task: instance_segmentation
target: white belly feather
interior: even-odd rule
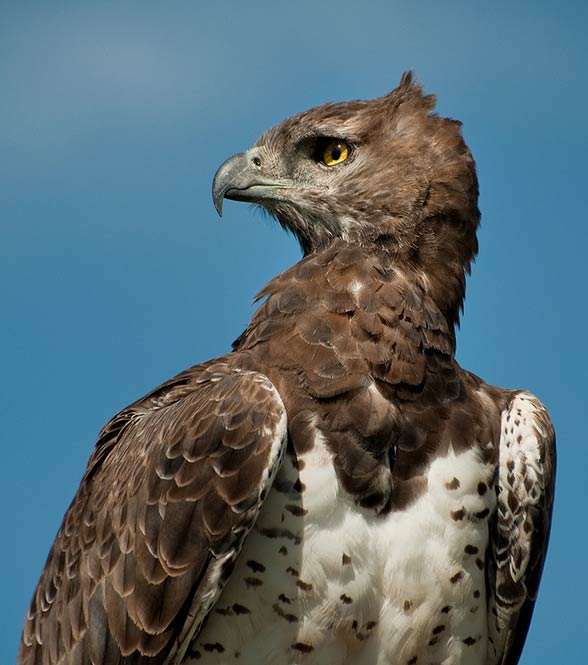
[[[329,454],[318,435],[312,452],[301,458],[297,472],[288,457],[268,497],[254,531],[249,536],[227,586],[194,644],[188,662],[212,664],[275,665],[311,664],[330,665],[478,665],[486,661],[487,632],[484,561],[488,538],[487,516],[492,513],[496,500],[492,486],[493,468],[482,463],[480,454],[473,450],[435,460],[427,472],[428,489],[407,509],[380,516],[359,508],[339,486]]]

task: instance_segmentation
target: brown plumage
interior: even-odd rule
[[[466,523],[483,545],[465,544],[463,570],[447,572],[452,594],[464,578],[485,580],[484,634],[456,637],[470,619],[444,619],[428,641],[401,641],[389,662],[416,662],[417,653],[467,659],[451,649],[480,649],[476,663],[517,663],[539,583],[548,537],[554,478],[554,436],[545,409],[531,395],[493,388],[459,367],[454,358],[455,330],[465,291],[465,276],[477,251],[478,193],[474,162],[460,134],[460,123],[433,115],[434,101],[406,74],[393,92],[376,100],[324,105],[290,118],[263,135],[253,148],[228,160],[216,174],[213,195],[220,213],[223,197],[257,202],[298,238],[305,256],[298,264],[270,282],[257,297],[262,303],[230,354],[184,372],[120,413],[102,431],[82,482],[54,543],[27,616],[18,662],[24,665],[103,665],[199,662],[222,663],[238,659],[249,638],[234,635],[227,621],[236,615],[251,622],[251,641],[265,619],[240,601],[209,617],[225,585],[228,599],[240,573],[231,574],[247,535],[281,494],[295,497],[285,505],[296,525],[258,528],[246,543],[254,553],[245,582],[248,594],[255,594],[272,559],[262,538],[284,538],[278,556],[294,556],[303,567],[317,514],[303,493],[314,451],[323,449],[349,511],[384,527],[434,491],[434,463],[470,452],[481,468],[473,491],[478,509],[455,504],[446,516],[448,523]],[[303,631],[304,593],[319,593],[299,576],[295,596],[277,595],[273,613],[285,626],[290,652],[309,662],[324,662],[325,644],[343,645],[339,614],[311,638]],[[376,639],[393,645],[396,628],[381,617],[362,632],[348,623],[362,645]],[[356,646],[329,658],[338,663],[376,663]],[[464,478],[444,478],[443,492],[459,492]],[[266,662],[291,662],[278,648]],[[336,557],[352,568],[353,552],[343,552]],[[346,607],[355,600],[347,592],[338,596]],[[412,611],[413,600],[401,599],[404,613]],[[289,565],[285,575],[301,574],[297,567]]]

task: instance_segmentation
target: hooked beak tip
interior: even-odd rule
[[[247,164],[244,153],[240,153],[228,159],[219,167],[213,179],[212,196],[214,205],[219,217],[222,217],[223,203],[226,193],[233,185],[235,178],[238,178]]]

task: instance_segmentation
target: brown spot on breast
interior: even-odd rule
[[[233,614],[233,612],[230,607],[224,608],[220,608],[220,607],[215,609],[215,612],[220,615],[225,616],[229,616]]]
[[[450,578],[450,582],[454,584],[461,580],[463,576],[463,572],[461,571],[460,571],[454,575]]]
[[[365,625],[365,629],[369,631],[370,630],[371,630],[377,625],[377,621],[375,621],[371,620],[373,621],[368,621]]]
[[[480,496],[484,495],[487,491],[488,488],[485,482],[480,482],[477,487],[477,491]]]
[[[483,519],[489,515],[489,510],[490,509],[486,508],[481,511],[477,512],[474,513],[474,517],[476,517],[478,519]]]
[[[254,572],[265,572],[266,569],[264,565],[256,561],[252,560],[247,560],[246,565]]]
[[[448,606],[444,606],[441,610],[441,613],[447,614],[450,612],[451,608],[451,606],[447,605]]]
[[[352,560],[350,556],[345,553],[343,553],[342,556],[342,565],[350,565],[352,562]]]
[[[463,643],[467,645],[467,646],[471,646],[477,642],[477,639],[470,636],[463,640]]]
[[[438,637],[435,637],[431,639],[428,644],[430,645],[428,646],[433,646],[439,642],[439,641]]]
[[[412,601],[408,600],[405,600],[403,606],[405,612],[409,612],[411,609],[412,605]]]
[[[475,590],[473,593],[473,597],[476,599],[478,599],[480,596],[480,592],[479,590]]]
[[[445,485],[448,490],[455,490],[459,488],[460,486],[460,482],[458,478],[454,477],[451,481],[445,483]]]
[[[291,566],[289,566],[288,568],[287,566],[286,572],[290,574],[295,577],[299,577],[299,571]]]
[[[469,555],[473,555],[478,553],[478,547],[469,544],[465,546],[464,551],[465,553]]]
[[[485,566],[484,561],[483,562],[480,558],[476,558],[475,562],[477,566],[480,570],[483,570]]]
[[[249,614],[251,614],[251,611],[246,607],[238,603],[232,604],[232,608],[236,615]]]
[[[451,518],[456,521],[460,521],[464,519],[465,512],[463,508],[460,509],[455,511],[451,511],[450,514]]]
[[[286,511],[287,510],[292,514],[298,517],[302,517],[308,513],[308,510],[305,509],[300,506],[293,504],[289,504],[285,506]]]
[[[356,631],[358,627],[358,623],[357,620],[354,620],[352,623],[352,630],[355,631]]]
[[[416,655],[407,661],[407,665],[416,665],[418,661],[418,657]]]
[[[305,468],[305,462],[304,460],[300,458],[296,458],[292,457],[291,460],[292,466],[299,471]]]
[[[446,629],[446,626],[442,624],[441,625],[437,625],[433,630],[432,632],[434,636],[435,635],[439,634],[442,632]]]
[[[286,595],[282,593],[278,597],[278,599],[282,602],[286,604],[291,604],[291,599],[286,596]]]
[[[281,554],[285,556],[288,554],[288,551],[286,547],[285,546],[281,546],[279,550],[277,551]]]
[[[353,601],[353,599],[345,594],[343,594],[340,596],[340,600],[345,604],[351,604]]]
[[[189,658],[192,658],[196,660],[199,660],[202,656],[201,652],[199,650],[190,648],[187,654]]]
[[[300,479],[297,479],[293,485],[293,489],[299,493],[303,493],[304,492],[306,488],[305,484],[300,481]]]
[[[291,648],[301,653],[309,653],[313,651],[314,647],[311,645],[304,643],[300,642],[296,642],[298,643],[293,644]]]
[[[249,576],[244,579],[247,588],[256,587],[263,585],[263,583],[261,579],[255,577]]]
[[[313,587],[312,588],[312,584],[308,583],[305,582],[299,579],[296,582],[296,586],[302,590],[306,592],[311,591]]]
[[[290,540],[293,540],[295,544],[300,544],[301,540],[301,537],[294,534],[291,530],[283,528],[264,528],[260,530],[261,534],[268,538],[286,538]]]
[[[224,653],[225,649],[219,642],[215,642],[217,643],[207,643],[202,645],[204,650],[210,653],[216,651],[219,653]]]
[[[275,603],[272,607],[273,610],[277,615],[285,620],[289,623],[293,623],[298,621],[298,617],[291,613],[286,612],[282,609],[278,603]]]

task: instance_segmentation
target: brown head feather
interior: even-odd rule
[[[432,296],[452,324],[457,321],[465,290],[465,275],[477,251],[476,232],[480,217],[477,205],[478,188],[474,161],[461,135],[461,123],[434,115],[435,96],[425,94],[409,72],[404,74],[398,87],[387,95],[372,100],[325,104],[291,117],[264,134],[256,144],[261,174],[292,183],[276,197],[257,202],[298,238],[305,254],[323,250],[338,238],[388,257],[390,265],[402,265],[426,277]],[[341,139],[350,146],[349,159],[329,168],[317,158],[317,150],[330,138]]]

